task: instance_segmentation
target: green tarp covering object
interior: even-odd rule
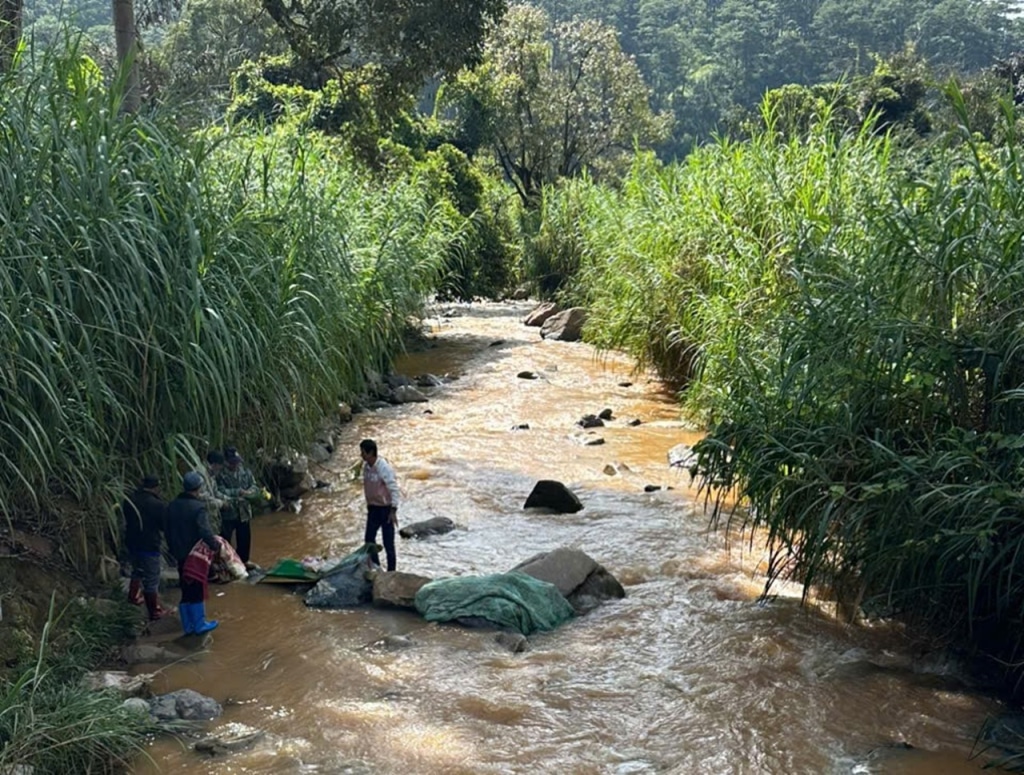
[[[575,611],[555,586],[519,572],[510,572],[501,574],[446,578],[433,581],[420,588],[415,597],[416,608],[428,621],[443,622],[466,618],[483,618],[497,626],[529,635],[537,631],[553,630],[573,617]]]
[[[289,558],[285,558],[278,561],[261,580],[260,583],[293,583],[316,582],[322,575],[304,567],[300,561]]]

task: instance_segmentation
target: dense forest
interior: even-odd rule
[[[680,409],[707,429],[692,472],[708,496],[713,522],[764,529],[772,548],[768,584],[784,578],[837,598],[856,617],[896,617],[976,656],[1020,695],[1024,595],[1024,328],[1024,171],[1019,154],[1024,96],[1024,21],[1014,3],[980,0],[585,0],[509,6],[501,0],[294,2],[286,0],[192,0],[187,3],[106,3],[33,2],[0,4],[0,345],[0,510],[8,527],[54,536],[71,566],[86,570],[116,529],[113,506],[144,469],[174,474],[225,441],[252,449],[303,445],[338,401],[358,398],[368,376],[400,351],[407,321],[431,298],[500,297],[517,287],[590,311],[584,337],[601,348],[623,350],[679,389]],[[27,735],[24,718],[47,719],[45,740],[74,739],[63,688],[80,664],[42,672],[39,652],[1,641],[13,679],[0,688],[0,742],[0,770],[85,771],[130,752],[148,730],[92,697],[76,708],[114,721],[82,746],[50,746]]]
[[[671,118],[671,128],[654,144],[663,159],[685,156],[694,146],[722,133],[736,132],[768,91],[792,84],[858,83],[896,55],[910,56],[938,80],[954,74],[978,73],[1024,47],[1024,18],[1011,0],[812,0],[612,0],[608,2],[543,0],[534,4],[547,13],[552,30],[598,21],[614,31],[619,49],[635,63],[649,92],[651,111]],[[218,92],[226,96],[232,71],[246,60],[285,52],[287,45],[266,8],[256,0],[194,0],[186,5],[152,3],[139,9],[146,56],[155,62],[152,86],[208,102]],[[24,11],[30,32],[50,40],[65,21],[84,31],[106,61],[113,59],[113,30],[109,4],[83,1],[73,4],[43,0],[28,0]]]

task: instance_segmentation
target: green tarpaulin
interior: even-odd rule
[[[517,631],[527,636],[537,631],[553,630],[573,617],[575,611],[554,585],[517,572],[483,576],[455,577],[435,580],[423,586],[416,594],[415,603],[417,610],[429,621],[448,621],[483,618],[499,627]]]
[[[261,580],[260,583],[294,583],[315,582],[320,578],[320,574],[304,567],[300,561],[289,558],[285,558],[278,561]]]

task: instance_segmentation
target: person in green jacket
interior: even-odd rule
[[[249,563],[251,548],[251,528],[252,508],[249,499],[260,492],[259,488],[252,473],[244,464],[245,463],[235,447],[226,447],[224,451],[224,467],[216,474],[216,485],[219,496],[226,501],[221,510],[221,536],[230,543],[237,532],[237,541],[235,547],[240,559],[245,563]]]

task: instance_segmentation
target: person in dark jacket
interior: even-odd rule
[[[150,620],[154,621],[172,613],[174,609],[165,609],[161,604],[158,593],[161,565],[161,545],[166,515],[167,503],[159,496],[159,478],[150,474],[143,478],[138,488],[122,502],[121,508],[125,523],[125,543],[131,557],[132,570],[128,596],[133,604],[140,605],[145,602]]]
[[[191,471],[184,475],[182,484],[183,490],[167,507],[166,533],[169,549],[177,562],[181,592],[180,614],[185,634],[201,634],[218,627],[218,622],[205,620],[205,604],[202,585],[187,579],[184,572],[185,562],[194,546],[200,541],[215,552],[219,552],[220,546],[210,526],[206,504],[201,495],[203,477],[199,472]]]

